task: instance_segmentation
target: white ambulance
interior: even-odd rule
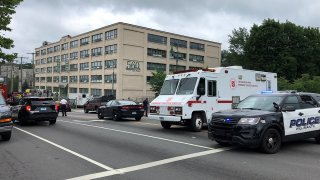
[[[244,69],[240,66],[231,66],[229,67],[219,67],[200,70],[189,70],[171,75],[167,75],[163,85],[159,96],[150,103],[150,108],[149,119],[160,121],[163,128],[168,129],[174,124],[186,125],[189,126],[192,131],[200,131],[211,117],[212,113],[217,111],[231,108],[249,95],[254,94],[268,92],[277,92],[277,74],[268,72],[249,70]]]

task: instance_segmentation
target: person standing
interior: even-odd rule
[[[62,98],[60,102],[61,112],[62,110],[62,116],[67,116],[66,111],[67,100],[63,98]]]
[[[145,116],[148,117],[148,110],[149,102],[147,97],[143,102],[144,110],[145,112]]]

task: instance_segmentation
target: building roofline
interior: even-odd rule
[[[139,28],[147,30],[156,31],[156,32],[168,34],[182,37],[186,38],[191,39],[202,41],[210,43],[214,43],[219,45],[223,44],[218,42],[206,40],[205,39],[197,38],[189,36],[187,36],[179,34],[169,32],[155,29],[150,28],[142,26],[131,24],[123,22],[117,22],[115,23],[101,27],[97,29],[96,29],[83,33],[74,36],[66,35],[62,36],[59,41],[54,42],[50,42],[44,41],[48,43],[34,49],[39,49],[44,47],[47,46],[60,42],[61,39],[67,37],[73,38],[81,36],[92,32],[97,31],[110,27],[120,25],[124,25]]]

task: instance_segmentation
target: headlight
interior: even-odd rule
[[[239,124],[256,125],[255,124],[259,123],[260,119],[260,117],[256,117],[258,118],[241,118],[238,123]]]

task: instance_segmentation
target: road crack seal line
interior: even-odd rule
[[[17,127],[13,127],[18,130],[19,130],[36,138],[41,140],[58,148],[74,155],[82,159],[87,161],[100,167],[106,170],[113,171],[117,171],[115,169],[105,165],[92,159],[91,159],[76,152],[64,147],[53,142],[43,138],[39,136],[27,131]],[[119,173],[121,173],[120,171]]]
[[[221,152],[229,150],[234,148],[229,147],[225,147],[225,148],[214,149],[206,151],[179,156],[175,157],[147,163],[142,164],[124,168],[108,171],[82,176],[77,177],[68,179],[69,180],[88,180],[106,177],[114,175],[124,174],[130,172],[141,170],[149,168],[163,165],[175,162],[189,159],[203,156]]]
[[[102,129],[118,132],[140,136],[147,137],[160,140],[182,144],[197,147],[212,150],[214,150],[214,148],[204,146],[188,143],[175,140],[163,138],[149,135],[137,133],[121,130],[120,130],[109,128],[98,126],[91,125],[85,124],[74,122],[67,121],[61,120],[59,120],[59,121],[68,123],[80,125],[90,127]]]

